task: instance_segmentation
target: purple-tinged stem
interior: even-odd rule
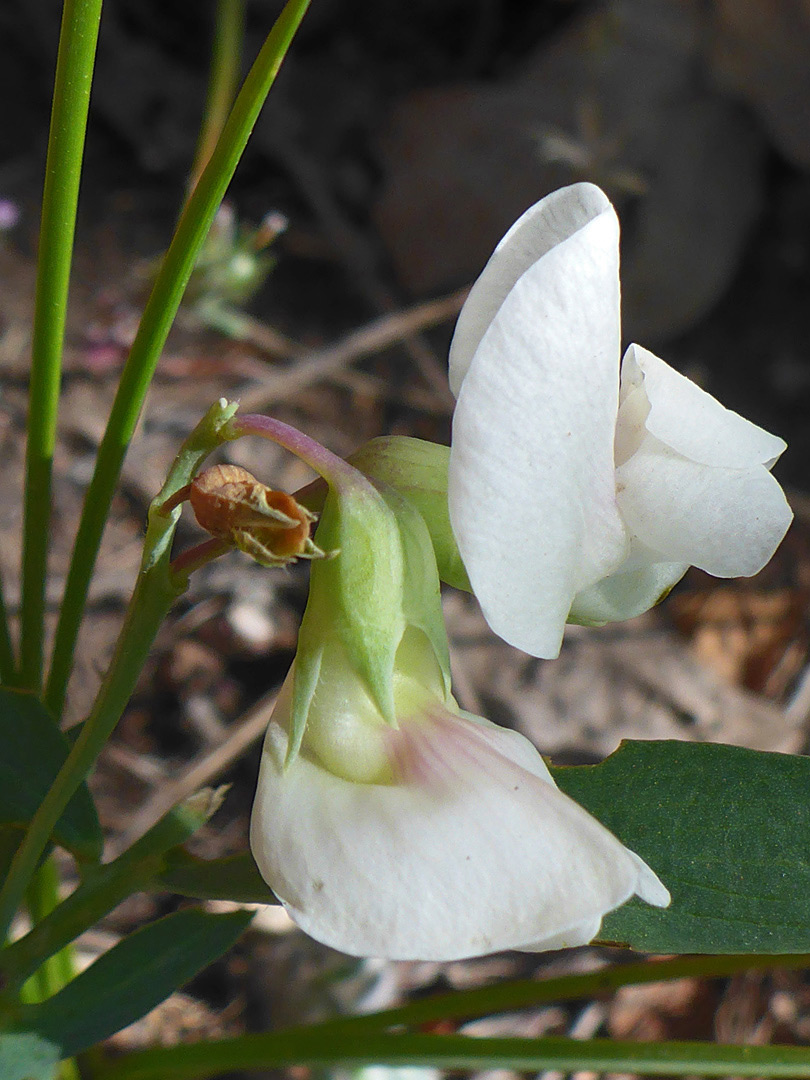
[[[226,553],[234,548],[234,544],[227,540],[215,537],[201,543],[182,553],[171,562],[170,567],[171,572],[175,574],[184,573],[188,574]]]
[[[273,418],[258,414],[249,414],[235,417],[227,427],[234,438],[246,435],[257,435],[268,439],[288,450],[319,474],[332,486],[338,489],[347,484],[368,484],[368,480],[359,471],[315,440],[293,427]]]

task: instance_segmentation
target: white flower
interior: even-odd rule
[[[669,903],[669,894],[649,867],[591,816],[556,787],[540,755],[524,737],[458,710],[444,692],[439,672],[419,634],[408,631],[394,669],[398,727],[387,726],[362,685],[338,655],[325,658],[299,755],[287,763],[292,676],[287,678],[266,737],[251,827],[251,847],[261,873],[299,926],[316,939],[351,955],[418,960],[452,960],[511,948],[539,950],[584,944],[597,935],[603,915],[636,894],[659,907]]]
[[[450,382],[458,400],[454,417],[448,493],[452,528],[473,589],[493,630],[508,642],[536,656],[557,656],[566,620],[597,624],[638,615],[655,604],[692,564],[720,577],[754,575],[769,560],[791,521],[791,511],[770,470],[786,443],[732,412],[650,352],[631,344],[620,370],[619,224],[608,198],[592,184],[578,184],[553,193],[526,212],[501,241],[472,290],[458,321],[450,352]]]
[[[353,955],[442,961],[512,948],[550,949],[587,942],[598,932],[603,915],[636,894],[657,906],[669,903],[669,894],[650,868],[582,808],[557,789],[538,752],[521,736],[459,711],[451,694],[449,653],[441,606],[439,579],[430,532],[418,509],[384,482],[375,482],[296,431],[268,418],[241,418],[242,429],[266,433],[319,469],[329,486],[315,540],[335,557],[313,563],[308,604],[302,622],[295,663],[281,691],[266,737],[251,824],[251,848],[262,875],[298,924],[318,940]]]

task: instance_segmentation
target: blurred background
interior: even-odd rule
[[[394,432],[447,442],[452,403],[446,383],[446,351],[463,294],[510,223],[545,192],[578,179],[594,180],[613,198],[623,220],[623,329],[735,409],[787,439],[790,448],[776,470],[794,506],[797,521],[772,564],[754,580],[720,583],[693,570],[662,607],[635,622],[597,631],[572,628],[558,662],[533,661],[494,640],[468,596],[445,597],[461,705],[522,730],[557,762],[598,761],[628,737],[723,741],[763,749],[806,752],[809,720],[808,609],[810,573],[810,1],[796,0],[315,0],[257,126],[158,372],[105,539],[71,696],[71,721],[82,718],[106,663],[138,566],[145,511],[180,441],[211,402],[223,394],[297,425],[342,454],[377,434]],[[214,0],[114,0],[103,15],[80,212],[57,467],[49,609],[55,614],[79,509],[112,396],[159,256],[168,242],[192,164],[205,95],[214,19]],[[142,832],[174,801],[208,782],[233,783],[224,807],[195,843],[209,857],[244,849],[262,730],[291,656],[306,592],[306,568],[270,573],[234,555],[198,573],[164,630],[135,701],[120,726],[94,781],[113,852]],[[311,943],[270,908],[242,947],[118,1040],[121,1045],[270,1027],[350,1009],[376,1007],[425,990],[541,971],[582,970],[616,956],[595,948],[543,958],[511,955],[454,965],[357,963]],[[25,402],[38,216],[60,8],[58,0],[7,0],[0,9],[0,431],[0,555],[8,601],[16,603]],[[613,1001],[555,1007],[489,1023],[486,1031],[797,1042],[810,1039],[810,983],[802,973],[761,974],[623,990]],[[227,452],[266,483],[293,491],[310,477],[274,447],[239,444]],[[88,961],[138,922],[178,906],[178,898],[135,897],[81,944]],[[274,0],[246,0],[245,71],[282,5]],[[179,530],[180,547],[199,539],[192,522]]]

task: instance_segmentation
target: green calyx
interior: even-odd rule
[[[448,701],[450,693],[449,654],[441,607],[439,579],[430,533],[419,511],[400,492],[353,469],[332,480],[314,539],[319,548],[337,552],[334,558],[312,565],[309,599],[300,630],[290,709],[290,759],[300,748],[310,713],[322,715],[327,724],[329,709],[339,712],[354,709],[395,728],[405,685],[424,686],[426,694]],[[415,700],[419,692],[410,690],[405,697]]]
[[[447,499],[449,447],[408,436],[378,437],[365,444],[347,460],[368,476],[389,486],[405,496],[422,517],[429,533],[441,582],[466,591],[472,591],[457,547],[450,522]]]

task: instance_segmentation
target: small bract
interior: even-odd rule
[[[750,576],[766,565],[784,535],[793,516],[770,470],[786,443],[729,410],[647,350],[631,344],[620,366],[619,222],[612,206],[600,188],[584,183],[558,190],[528,210],[504,237],[472,289],[459,318],[450,350],[450,382],[457,397],[449,469],[448,498],[452,527],[472,588],[492,629],[507,642],[539,657],[557,656],[566,620],[595,625],[635,616],[655,605],[693,564],[718,577]]]

